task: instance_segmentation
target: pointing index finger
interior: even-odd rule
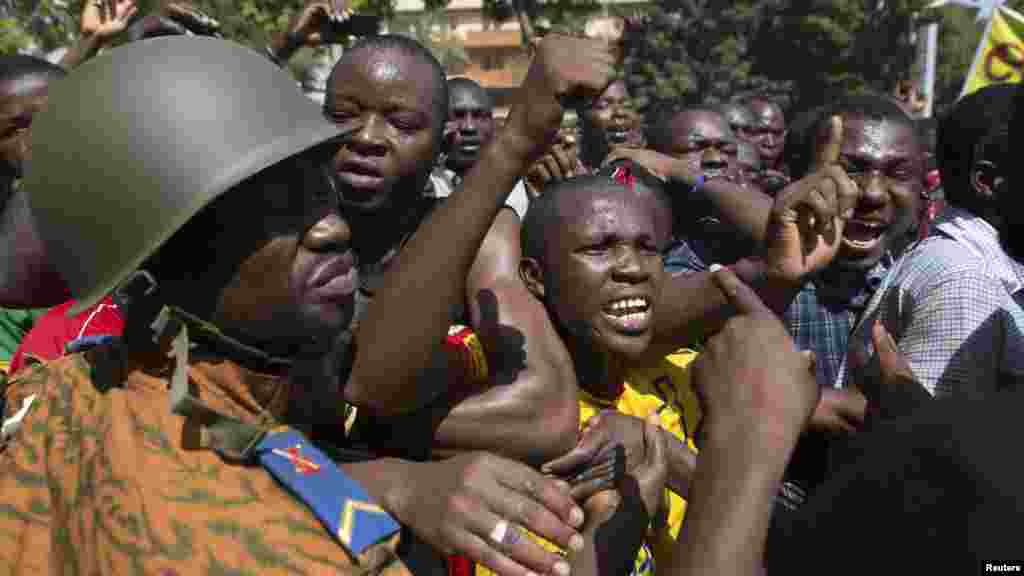
[[[729,268],[718,265],[713,265],[710,269],[713,281],[740,314],[752,315],[773,314],[753,289],[740,280]]]
[[[838,163],[843,135],[843,126],[842,117],[835,115],[830,118],[828,138],[825,144],[819,151],[816,161],[815,168],[820,169],[830,165]]]

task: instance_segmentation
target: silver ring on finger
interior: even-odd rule
[[[493,542],[500,545],[505,548],[513,546],[519,542],[521,538],[521,531],[515,526],[504,520],[500,520],[492,530],[489,536]]]

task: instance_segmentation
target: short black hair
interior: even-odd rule
[[[685,113],[694,113],[705,112],[725,118],[719,110],[714,107],[702,105],[694,106],[687,106],[676,103],[668,103],[656,109],[653,113],[646,132],[646,137],[649,149],[665,154],[671,153],[673,137],[672,124],[676,117]]]
[[[12,81],[31,76],[41,76],[51,80],[62,78],[67,75],[66,70],[59,66],[37,57],[26,55],[1,55],[0,60],[0,82]]]
[[[629,161],[619,161],[605,167],[594,174],[573,177],[546,185],[539,197],[532,199],[521,229],[521,249],[523,257],[542,261],[546,260],[544,252],[549,239],[548,234],[552,224],[560,215],[559,209],[561,196],[572,193],[586,193],[601,189],[614,189],[627,193],[633,193],[638,188],[642,188],[654,194],[658,202],[668,213],[670,223],[672,204],[660,181],[649,172],[639,165]],[[626,177],[632,177],[633,186],[620,182],[623,172],[619,170],[624,169]]]
[[[970,175],[980,146],[987,146],[990,153],[999,139],[1008,148],[1007,130],[1014,115],[1015,100],[1024,90],[1019,84],[992,84],[968,95],[955,104],[950,113],[940,121],[937,133],[936,154],[945,196],[949,203],[976,213],[982,209],[982,204],[989,201],[977,196],[971,183]]]
[[[464,90],[473,92],[482,97],[487,107],[493,109],[494,104],[490,95],[484,87],[472,79],[467,77],[460,76],[451,78],[447,80],[449,99],[457,90]]]
[[[860,93],[847,95],[813,110],[806,120],[809,122],[805,129],[802,125],[792,143],[798,148],[789,157],[790,161],[789,166],[794,177],[799,178],[805,175],[810,168],[814,158],[818,143],[818,136],[833,116],[852,116],[877,121],[891,122],[902,125],[910,130],[919,146],[923,146],[917,123],[905,110],[889,97],[870,93]],[[791,143],[787,138],[786,147]]]
[[[730,99],[730,103],[739,104],[749,108],[754,102],[762,102],[775,106],[780,110],[784,109],[782,105],[777,99],[766,93],[754,91],[736,94]]]
[[[328,85],[333,84],[335,73],[342,63],[348,62],[358,54],[366,51],[377,52],[393,50],[410,56],[429,65],[432,71],[432,104],[434,119],[434,127],[437,139],[439,142],[448,114],[448,85],[444,68],[428,49],[411,37],[394,34],[379,35],[362,37],[346,50],[333,68],[328,79]]]

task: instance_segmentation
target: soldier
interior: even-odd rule
[[[418,373],[446,333],[448,317],[480,243],[521,171],[538,156],[561,115],[560,97],[603,88],[611,66],[573,39],[540,48],[529,74],[521,108],[452,198],[428,217],[382,282],[363,327],[398,336],[355,348],[351,365],[322,365],[352,316],[357,282],[353,236],[327,166],[338,138],[360,128],[358,120],[339,127],[329,122],[298,92],[292,80],[257,53],[213,38],[157,38],[118,49],[83,66],[51,93],[51,104],[35,123],[36,152],[27,180],[40,234],[77,300],[72,315],[112,291],[127,319],[123,338],[22,373],[9,383],[0,462],[0,491],[11,514],[2,515],[0,530],[19,537],[0,541],[0,564],[11,574],[55,573],[69,567],[85,573],[221,573],[256,567],[260,573],[346,572],[400,574],[433,572],[431,555],[418,567],[415,545],[395,554],[400,522],[438,550],[456,551],[503,574],[566,573],[569,565],[520,536],[518,525],[562,546],[580,550],[583,513],[572,501],[567,486],[515,462],[473,453],[438,462],[414,463],[391,459],[344,464],[361,456],[308,440],[310,406],[340,423],[350,403],[384,416],[417,408],[438,392],[395,376]],[[434,275],[403,264],[427,259]],[[80,94],[95,95],[87,112],[80,107]]]

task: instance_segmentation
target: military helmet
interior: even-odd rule
[[[69,314],[77,314],[110,293],[202,208],[232,187],[268,167],[342,134],[299,90],[294,80],[262,55],[243,46],[219,39],[196,37],[162,37],[125,45],[91,60],[51,87],[47,109],[34,120],[31,137],[34,152],[26,172],[25,184],[36,224],[54,267],[61,273],[73,295],[79,300]]]

